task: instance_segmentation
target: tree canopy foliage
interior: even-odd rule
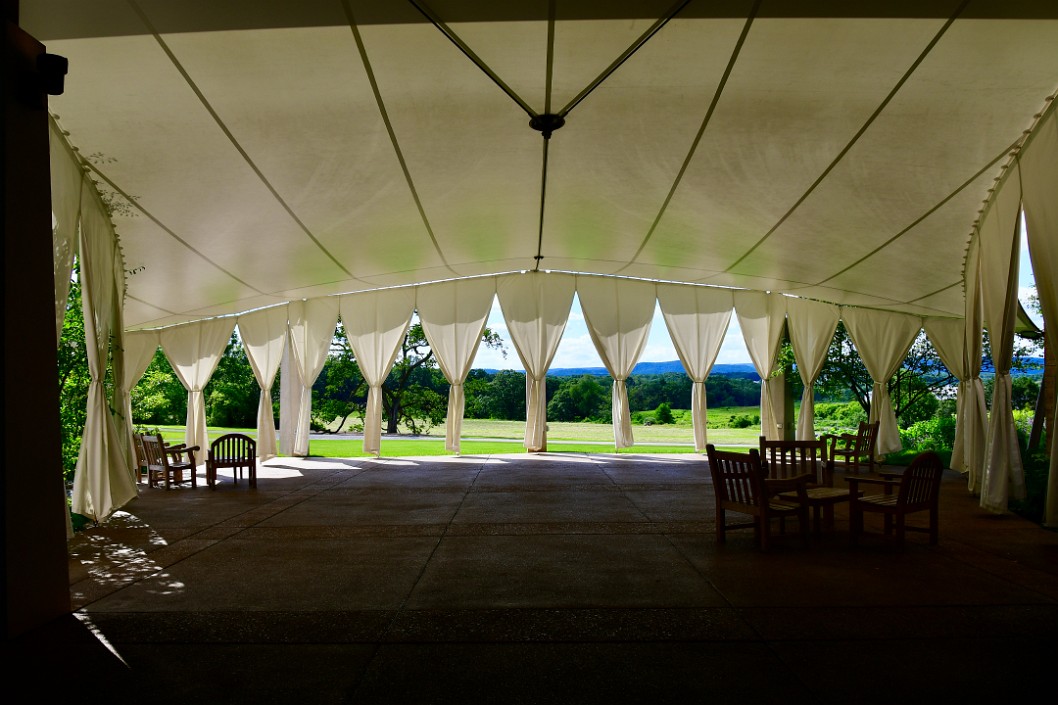
[[[448,387],[419,322],[415,322],[403,340],[393,369],[383,386],[383,412],[388,434],[404,430],[423,434],[443,422],[447,409]],[[901,428],[952,412],[948,400],[953,394],[958,381],[946,370],[926,336],[920,334],[888,386]],[[323,371],[313,386],[313,426],[319,430],[354,429],[362,419],[368,390],[342,326],[338,327]],[[59,352],[64,432],[64,460],[72,471],[80,441],[89,378],[84,350],[79,285],[74,279]],[[233,335],[206,390],[207,423],[214,426],[254,427],[259,391],[238,333]],[[612,380],[607,376],[549,376],[546,381],[547,417],[553,421],[581,421],[610,422]],[[184,423],[188,396],[160,349],[139,384],[132,391],[134,423],[155,425]],[[466,382],[466,417],[516,420],[525,419],[525,374],[517,370],[490,371],[473,369]],[[839,324],[816,388],[817,401],[855,401],[867,416],[872,382],[845,328]],[[683,411],[689,408],[692,382],[684,373],[670,373],[631,376],[627,381],[631,411],[650,417],[652,423],[666,423],[670,415],[680,423],[687,421]],[[757,406],[761,385],[753,374],[710,376],[706,383],[709,408]],[[1040,384],[1030,376],[1014,377],[1014,407],[1032,406]],[[503,342],[495,332],[485,329],[482,341],[486,346],[503,349]],[[800,380],[795,373],[791,380],[795,395],[800,394]],[[783,361],[792,365],[793,355],[786,343]],[[272,389],[277,400],[281,378]]]
[[[938,407],[938,395],[946,397],[959,381],[944,366],[935,348],[924,333],[920,332],[896,374],[886,383],[898,421],[904,426],[933,417]],[[848,395],[859,403],[865,414],[870,413],[870,395],[874,382],[863,363],[855,346],[843,323],[839,323],[828,352],[827,358],[817,383],[817,391],[832,398]]]
[[[75,262],[75,268],[71,280],[63,325],[58,346],[58,374],[62,447],[61,451],[64,474],[68,480],[72,478],[80,448],[82,435],[86,420],[86,409],[90,379],[85,341],[85,333],[81,297],[81,288]]]
[[[415,321],[409,328],[402,342],[392,370],[382,386],[383,414],[386,422],[385,433],[395,434],[402,424],[416,434],[428,432],[432,427],[443,422],[447,411],[448,384],[437,364],[435,356],[420,322]],[[341,428],[352,415],[363,417],[368,390],[343,327],[339,325],[332,343],[330,354],[319,377],[313,387],[313,421],[316,429],[327,430],[339,419],[334,428]],[[502,337],[485,327],[481,343],[490,348],[504,350]]]

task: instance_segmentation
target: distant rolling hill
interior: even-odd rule
[[[1012,376],[1016,377],[1021,376],[1029,376],[1042,378],[1044,371],[1044,358],[1040,357],[1021,357],[1022,369],[1015,369],[1011,371]],[[987,378],[994,375],[995,370],[991,359],[986,356],[982,362],[982,376]]]
[[[675,360],[664,362],[640,362],[634,368],[633,375],[648,375],[670,373],[685,373],[681,361]],[[756,381],[760,379],[751,363],[739,363],[737,364],[715,364],[710,375],[741,377]],[[571,377],[587,375],[607,377],[608,373],[604,367],[581,367],[579,368],[551,368],[548,372],[548,376]],[[1043,371],[1043,357],[1026,357],[1021,359],[1026,369],[1013,371],[1014,376],[1024,375],[1042,377]],[[987,377],[993,374],[994,370],[990,359],[985,358],[982,367],[982,374]],[[486,372],[495,373],[497,369],[485,369]]]
[[[679,360],[664,362],[639,362],[633,370],[633,375],[647,375],[669,373],[684,373],[684,368]],[[736,376],[760,380],[752,364],[748,363],[740,363],[738,364],[715,364],[710,374]],[[549,376],[565,377],[589,375],[598,376],[605,376],[609,374],[604,367],[584,367],[580,368],[551,368],[548,372]],[[496,370],[485,370],[489,372],[496,372]]]

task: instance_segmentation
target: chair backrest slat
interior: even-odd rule
[[[943,462],[935,453],[925,452],[916,457],[901,478],[901,484],[898,497],[898,503],[907,507],[926,505],[937,501],[940,483],[943,472]]]
[[[827,442],[824,440],[804,441],[769,441],[762,435],[759,440],[761,456],[763,460],[767,476],[776,479],[786,479],[805,474],[811,474],[814,483],[828,486],[833,483],[828,462]]]
[[[249,459],[256,456],[256,442],[244,434],[226,434],[213,441],[209,450],[211,457],[218,459]]]
[[[758,502],[761,491],[762,472],[759,452],[753,449],[748,454],[720,451],[710,446],[708,450],[714,489],[719,499],[755,506]]]
[[[857,437],[857,448],[862,454],[873,453],[880,424],[877,422],[869,423],[860,421]]]
[[[164,467],[168,465],[168,459],[164,451],[164,444],[160,436],[154,435],[142,435],[142,445],[146,461],[149,466],[157,466]]]

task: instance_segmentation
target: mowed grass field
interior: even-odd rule
[[[613,443],[613,428],[611,424],[559,422],[548,422],[548,442],[568,441],[579,442],[598,442]],[[692,426],[654,424],[650,426],[633,425],[633,433],[636,443],[647,445],[683,444],[694,445]],[[466,419],[463,424],[462,437],[467,439],[480,438],[505,438],[521,440],[524,436],[525,425],[523,421],[513,421]],[[742,429],[712,428],[708,431],[709,441],[715,444],[755,445],[759,436],[759,426]]]
[[[464,419],[461,437],[461,455],[481,455],[523,452],[524,421]],[[548,450],[552,452],[611,453],[615,451],[612,424],[549,422]],[[693,431],[689,425],[655,425],[648,426],[633,425],[634,447],[618,451],[622,453],[693,453]],[[444,448],[444,423],[433,428],[428,436],[382,436],[381,455],[387,457],[447,455],[452,454]],[[310,441],[310,455],[325,457],[364,457],[361,439],[337,435],[332,438],[316,436]],[[759,426],[741,429],[709,428],[708,441],[721,448],[756,447],[759,435]],[[729,416],[756,412],[755,408],[710,409],[710,416],[725,419]],[[167,442],[183,442],[184,427],[167,426],[160,428]],[[256,429],[212,428],[208,431],[211,439],[230,432],[240,432],[256,438]]]

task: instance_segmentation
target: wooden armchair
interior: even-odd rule
[[[133,444],[135,455],[135,460],[137,469],[136,476],[137,483],[149,479],[149,468],[143,444],[143,434],[137,433],[133,433]]]
[[[250,488],[256,488],[256,442],[251,438],[243,434],[226,434],[213,441],[209,449],[206,464],[206,471],[207,483],[211,489],[215,489],[218,467],[233,468],[233,481],[237,484],[243,468],[246,468]]]
[[[767,478],[784,479],[805,475],[810,477],[805,490],[807,504],[813,511],[813,525],[816,533],[820,532],[822,526],[832,530],[834,523],[834,504],[850,500],[850,491],[847,487],[833,488],[833,462],[827,455],[827,444],[826,440],[806,441],[769,441],[761,435],[759,441],[762,462]],[[794,501],[799,500],[795,492],[787,492],[780,495],[783,499]]]
[[[786,517],[798,517],[802,541],[808,543],[808,506],[805,491],[807,482],[811,479],[809,475],[780,479],[765,478],[758,451],[752,450],[747,454],[717,451],[711,443],[707,448],[716,501],[716,523],[718,544],[725,542],[727,529],[753,527],[761,550],[768,551],[770,544],[770,526],[772,518],[779,518],[783,523]],[[751,516],[752,521],[739,523],[726,523],[727,510]],[[793,493],[794,500],[781,498],[777,495],[787,492]],[[781,531],[786,528],[782,522]]]
[[[141,437],[147,464],[148,483],[153,488],[159,481],[164,480],[165,488],[169,489],[171,485],[189,482],[193,488],[197,486],[195,452],[199,451],[199,447],[182,444],[166,446],[159,435],[145,435]],[[183,476],[186,470],[188,477]]]
[[[830,459],[836,462],[839,457],[843,459],[846,472],[851,470],[858,472],[862,458],[866,457],[867,472],[873,471],[875,451],[878,433],[879,422],[870,423],[860,422],[857,434],[842,434],[838,435],[828,434],[822,437],[830,442]]]
[[[896,546],[903,548],[905,531],[920,531],[929,533],[931,545],[938,544],[939,487],[943,473],[943,464],[938,455],[932,452],[926,452],[917,456],[903,473],[883,472],[880,479],[851,477],[846,478],[852,493],[857,493],[859,484],[875,484],[884,486],[884,493],[852,497],[850,501],[850,531],[852,546],[856,545],[864,527],[863,516],[865,512],[883,513],[884,519],[884,532],[886,536],[892,535],[894,520],[896,527]],[[921,511],[929,511],[929,527],[907,526],[906,515]],[[898,492],[893,494],[894,487]]]

